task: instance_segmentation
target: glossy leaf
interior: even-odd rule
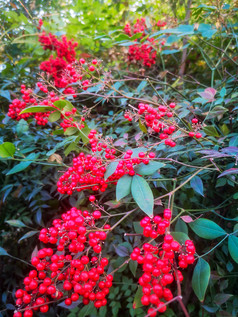
[[[0,248],[0,256],[9,256],[9,255],[5,249],[1,247]]]
[[[151,161],[147,164],[142,163],[138,165],[135,169],[138,174],[143,175],[151,175],[155,173],[159,169],[165,166],[166,165],[160,162]]]
[[[203,132],[207,134],[209,136],[219,137],[219,135],[215,127],[213,126],[207,126],[203,128]]]
[[[130,194],[131,190],[132,177],[129,175],[127,174],[123,176],[118,180],[116,187],[116,200],[118,201],[125,197],[126,196]]]
[[[175,240],[182,244],[184,244],[186,240],[189,240],[189,238],[187,234],[183,232],[172,232],[171,234]]]
[[[0,145],[0,157],[5,158],[9,157],[13,157],[13,156],[15,152],[15,147],[13,143],[7,142],[5,142]]]
[[[16,227],[26,227],[26,226],[22,221],[18,220],[9,220],[5,221],[7,223],[11,226]]]
[[[194,232],[199,236],[206,239],[213,239],[226,235],[226,232],[218,225],[214,222],[210,220],[204,218],[200,218],[195,221],[188,224]]]
[[[198,176],[196,176],[192,178],[190,182],[191,187],[195,190],[193,191],[195,191],[201,195],[204,196],[203,191],[203,183],[200,177]]]
[[[104,178],[105,180],[109,178],[116,170],[117,166],[118,166],[119,162],[115,161],[109,164],[105,173]]]
[[[132,179],[132,183],[131,188],[132,195],[135,201],[142,211],[143,210],[148,216],[152,216],[153,214],[154,201],[153,194],[150,187],[146,181],[146,180],[141,177],[137,175],[134,175]]]
[[[228,239],[228,249],[231,256],[236,263],[238,263],[238,237],[234,236],[235,235],[230,235]]]
[[[61,110],[66,106],[67,102],[66,100],[58,100],[53,103],[55,107],[59,108]]]
[[[199,259],[194,269],[192,280],[192,287],[196,295],[200,301],[203,301],[205,296],[206,290],[207,289],[210,277],[210,267],[208,263],[202,258],[199,258]]]
[[[57,110],[54,107],[50,106],[30,106],[32,107],[28,107],[24,109],[20,112],[20,114],[29,113],[44,112],[53,111]]]

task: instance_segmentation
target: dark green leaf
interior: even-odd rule
[[[180,243],[184,244],[186,240],[189,240],[189,238],[187,234],[183,232],[172,232],[171,235],[172,235],[174,239]]]
[[[133,308],[135,309],[139,308],[143,306],[141,302],[141,299],[143,294],[142,290],[142,286],[138,286],[138,288],[134,298],[133,304]]]
[[[228,239],[228,249],[231,256],[236,263],[238,263],[238,237],[234,236],[235,235],[230,235]]]
[[[204,260],[205,259],[199,258],[194,270],[192,280],[192,286],[194,291],[196,295],[200,301],[203,301],[205,296],[206,290],[209,282],[210,276],[210,268],[209,264]]]
[[[218,225],[214,222],[210,220],[204,218],[200,218],[193,222],[189,223],[189,225],[194,232],[199,236],[206,239],[213,239],[226,235],[226,232]]]
[[[137,268],[138,264],[137,261],[134,261],[130,260],[129,265],[130,270],[135,278],[136,275]]]
[[[141,175],[151,175],[155,173],[156,171],[166,165],[162,163],[154,161],[151,161],[147,164],[142,163],[138,165],[135,169],[136,173],[140,174]]]
[[[127,174],[123,176],[118,180],[116,187],[116,200],[118,201],[125,197],[126,196],[130,194],[131,190],[132,177]]]
[[[15,152],[15,147],[13,143],[8,142],[4,142],[4,143],[0,145],[0,157],[6,158],[9,157],[13,157],[13,156]]]
[[[137,204],[147,215],[151,217],[153,214],[154,201],[153,194],[150,187],[146,181],[146,180],[141,177],[137,175],[134,175],[132,179],[131,191],[134,199]]]

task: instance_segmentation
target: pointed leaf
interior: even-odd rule
[[[135,169],[136,172],[141,175],[151,175],[155,173],[156,171],[166,165],[164,164],[159,162],[151,161],[147,164],[142,163],[138,165]]]
[[[187,234],[183,232],[172,232],[171,234],[176,241],[180,243],[184,244],[186,240],[189,240],[189,238]]]
[[[5,221],[7,223],[11,226],[16,227],[26,227],[26,226],[22,221],[18,220],[9,220]]]
[[[26,162],[22,162],[16,165],[10,170],[8,171],[6,175],[9,175],[17,173],[27,168],[32,162],[33,161],[24,161]]]
[[[54,122],[60,119],[61,115],[62,114],[58,111],[54,111],[56,112],[51,113],[48,118],[49,122]]]
[[[18,240],[18,243],[24,239],[28,238],[34,235],[40,231],[30,231],[28,232],[24,235]]]
[[[238,237],[234,236],[235,235],[230,235],[228,239],[228,249],[231,256],[236,263],[238,263]]]
[[[55,107],[49,106],[30,106],[32,107],[28,107],[24,109],[20,112],[20,114],[29,113],[43,112],[54,111],[56,110]]]
[[[67,103],[66,100],[58,100],[53,103],[55,107],[56,107],[61,110],[65,107]]]
[[[213,239],[226,235],[226,232],[218,225],[214,222],[210,220],[204,218],[200,218],[193,222],[189,223],[189,225],[194,232],[199,236],[206,239]]]
[[[209,264],[204,260],[205,259],[199,258],[194,270],[192,280],[192,286],[194,291],[196,295],[200,301],[203,301],[205,296],[206,290],[209,282],[210,276],[210,268]]]
[[[221,173],[218,177],[218,178],[228,175],[234,174],[238,174],[238,168],[231,168]]]
[[[134,298],[133,304],[133,308],[135,309],[139,308],[143,306],[141,302],[142,294],[143,296],[142,287],[140,286],[138,286],[138,288]]]
[[[131,190],[132,177],[129,175],[127,174],[123,176],[118,180],[116,187],[116,200],[118,201],[125,197],[126,196],[130,194]]]
[[[7,157],[13,157],[13,156],[15,152],[15,147],[13,143],[8,142],[4,142],[4,143],[0,145],[0,157],[6,158]]]
[[[190,182],[191,187],[195,190],[193,191],[195,191],[201,195],[204,196],[203,191],[203,183],[200,177],[199,176],[195,176]]]
[[[132,179],[131,191],[134,199],[137,204],[148,216],[153,216],[154,198],[151,189],[145,179],[137,175],[134,175]]]
[[[10,256],[4,248],[0,247],[0,256]]]
[[[115,161],[109,164],[105,173],[104,178],[105,180],[109,178],[116,170],[117,166],[118,166],[119,162]]]
[[[139,120],[139,126],[141,131],[145,133],[147,133],[147,129],[145,125],[142,123],[140,119]]]

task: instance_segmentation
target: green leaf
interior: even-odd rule
[[[66,100],[58,100],[53,103],[55,107],[56,107],[61,110],[65,107],[67,103]]]
[[[85,127],[79,131],[79,134],[84,144],[87,144],[89,141],[88,134],[90,133],[91,129],[87,126],[85,124]]]
[[[142,123],[140,119],[139,120],[139,126],[141,131],[145,133],[147,133],[147,129],[145,125]]]
[[[105,180],[109,178],[116,170],[117,166],[118,166],[119,162],[115,161],[109,164],[105,173],[104,178]]]
[[[133,308],[135,309],[139,308],[143,306],[141,302],[141,299],[143,294],[142,290],[142,286],[138,286],[138,288],[134,298],[133,304]]]
[[[9,220],[5,221],[7,223],[11,226],[16,227],[26,227],[26,226],[22,221],[18,220]]]
[[[25,161],[23,162],[22,162],[16,165],[11,169],[8,171],[6,175],[11,175],[19,172],[27,168],[32,162],[33,161]]]
[[[210,268],[209,264],[204,260],[205,259],[199,258],[194,270],[192,280],[192,287],[196,295],[200,301],[203,301],[205,296],[206,290],[209,282],[210,276]]]
[[[0,256],[9,256],[9,255],[5,249],[1,247],[0,248]]]
[[[183,232],[171,232],[171,234],[176,241],[182,244],[184,244],[186,240],[189,240],[189,238],[187,234]]]
[[[51,113],[48,118],[49,122],[54,122],[60,119],[61,115],[62,114],[58,111],[54,111],[56,112]]]
[[[160,162],[151,161],[147,164],[142,163],[138,165],[135,169],[136,173],[140,174],[141,175],[151,175],[155,173],[156,171],[166,165]]]
[[[138,263],[137,261],[132,261],[132,259],[129,263],[129,266],[130,270],[135,278],[136,274]]]
[[[203,183],[200,177],[199,176],[195,176],[195,177],[191,179],[190,184],[191,186],[194,190],[195,191],[201,195],[204,196],[203,191]]]
[[[218,225],[214,222],[210,220],[204,218],[200,218],[195,221],[188,224],[194,232],[199,236],[205,239],[213,239],[226,235],[226,232]]]
[[[222,106],[217,106],[213,108],[209,114],[208,112],[207,119],[215,118],[219,116],[224,114],[224,113],[228,111],[229,110],[225,108]]]
[[[29,113],[44,112],[53,111],[57,110],[54,107],[50,106],[30,106],[32,107],[28,107],[24,109],[20,112],[20,114]]]
[[[119,34],[114,40],[117,42],[131,40],[131,37],[123,33],[121,34]]]
[[[16,131],[18,135],[22,135],[23,133],[28,131],[29,127],[27,122],[23,119],[21,119],[18,123],[16,127]]]
[[[68,136],[73,135],[77,132],[78,132],[78,129],[75,127],[69,127],[69,129],[68,127],[64,133],[66,135],[70,135]]]
[[[9,157],[13,157],[13,156],[15,152],[15,147],[13,143],[8,142],[4,142],[4,143],[0,145],[0,157],[6,158]]]
[[[230,235],[228,239],[228,249],[231,256],[236,263],[238,263],[238,237],[234,236],[235,235]]]
[[[131,189],[132,195],[135,201],[140,208],[142,210],[149,216],[151,217],[153,215],[154,199],[152,191],[146,180],[141,177],[135,174],[132,178],[132,182]]]
[[[25,158],[26,160],[27,161],[23,161],[16,165],[9,171],[8,172],[6,175],[9,175],[17,173],[25,169],[32,163],[33,163],[34,159],[38,156],[37,154],[33,152],[34,153],[32,153]]]
[[[119,201],[126,196],[130,194],[131,190],[132,177],[129,175],[127,174],[123,176],[118,180],[116,187],[116,200]]]
[[[139,156],[137,155],[141,152],[142,152],[146,153],[148,150],[148,149],[144,147],[140,147],[140,148],[131,149],[133,148],[129,149],[132,150],[133,154],[131,156],[132,158],[137,157]]]
[[[142,80],[137,88],[137,92],[139,93],[145,88],[148,83],[146,80],[143,80],[143,82]]]
[[[28,238],[34,235],[40,231],[30,231],[28,232],[24,235],[18,240],[18,243],[24,239]]]
[[[219,137],[219,135],[215,127],[213,126],[207,126],[203,128],[203,132],[207,133],[206,134],[210,136]]]

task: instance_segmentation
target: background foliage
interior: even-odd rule
[[[157,210],[161,209],[160,198],[183,184],[176,193],[173,204],[174,215],[173,230],[178,233],[188,235],[195,243],[199,257],[195,276],[194,267],[187,272],[184,285],[184,302],[192,316],[236,316],[238,312],[238,296],[236,284],[238,259],[237,172],[238,139],[237,120],[238,101],[237,78],[237,50],[238,46],[237,1],[231,1],[118,1],[75,0],[69,1],[40,1],[8,1],[0,4],[1,29],[0,34],[0,78],[1,118],[0,143],[13,142],[17,150],[14,160],[0,158],[1,182],[0,195],[0,225],[1,249],[0,280],[3,315],[11,316],[14,302],[12,293],[19,285],[28,267],[23,261],[28,261],[36,244],[36,235],[41,228],[50,224],[51,220],[71,206],[88,206],[83,192],[69,197],[57,194],[56,181],[61,173],[80,149],[83,144],[75,143],[76,137],[52,134],[52,125],[42,128],[22,120],[17,123],[6,116],[9,102],[17,96],[21,84],[32,85],[39,73],[38,64],[49,56],[48,52],[43,50],[38,42],[36,25],[40,16],[43,20],[45,30],[58,36],[65,34],[79,42],[78,53],[79,57],[98,58],[103,60],[105,71],[112,68],[114,79],[121,85],[116,88],[126,94],[128,98],[116,98],[121,95],[108,89],[102,92],[108,99],[82,95],[77,102],[87,107],[97,106],[92,110],[90,126],[113,138],[122,149],[128,146],[139,147],[141,141],[153,142],[153,136],[147,136],[142,126],[127,124],[123,118],[123,111],[129,102],[136,104],[132,98],[143,98],[147,100],[176,100],[179,117],[188,127],[194,115],[203,123],[203,140],[180,139],[174,149],[160,144],[155,148],[160,158],[164,158],[166,163],[161,172],[148,178],[153,186],[154,196],[158,198]],[[166,45],[158,56],[156,65],[146,71],[137,65],[128,65],[124,58],[129,42],[121,37],[125,23],[140,17],[147,17],[149,23],[151,19],[168,21],[169,29],[148,35],[160,40],[166,38]],[[57,306],[48,311],[47,316],[84,316],[141,316],[145,315],[143,308],[132,309],[137,286],[134,262],[122,267],[116,275],[114,285],[109,297],[109,305],[98,312],[91,306],[77,307],[69,311]],[[118,227],[108,241],[107,248],[113,270],[121,265],[129,255],[135,242],[135,238],[123,236],[124,232],[136,232],[142,213],[130,217]],[[115,191],[108,190],[101,199],[108,205],[112,214],[124,210],[125,206],[116,202]],[[178,316],[177,306],[171,305],[164,316]],[[132,202],[130,197],[124,200],[127,209]],[[206,94],[203,90],[213,87],[216,91],[216,95],[211,90]],[[209,276],[207,292],[205,283],[199,284]],[[210,265],[211,274],[207,271],[206,262]],[[125,76],[130,76],[133,80],[124,80]],[[152,83],[145,78],[151,78]],[[6,251],[11,255],[6,257]]]

